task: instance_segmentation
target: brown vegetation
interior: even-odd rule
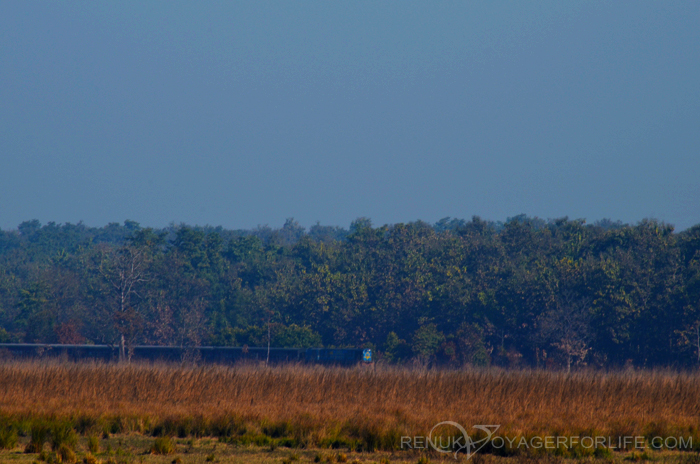
[[[472,370],[460,371],[285,366],[272,368],[252,366],[228,367],[183,367],[168,365],[132,365],[9,363],[0,365],[0,414],[3,422],[20,431],[41,428],[36,421],[49,421],[48,430],[61,430],[57,423],[70,424],[81,435],[133,432],[156,436],[218,436],[222,441],[295,446],[346,446],[365,450],[398,448],[401,435],[426,434],[436,423],[447,420],[459,422],[468,429],[474,424],[501,424],[500,434],[530,436],[547,434],[665,436],[681,433],[692,436],[696,448],[700,442],[700,375],[674,372],[585,372],[570,374],[541,371]]]

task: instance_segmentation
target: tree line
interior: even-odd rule
[[[368,218],[360,218],[346,228],[315,225],[307,230],[290,218],[281,228],[259,227],[250,231],[174,224],[162,229],[144,228],[132,220],[97,228],[79,224],[24,222],[14,230],[0,231],[0,342],[112,344],[119,347],[124,358],[135,344],[199,346],[372,347],[383,362],[457,366],[604,367],[700,366],[700,225],[678,233],[668,224],[648,219],[632,226],[607,220],[593,224],[564,218],[547,221],[522,215],[500,222],[446,218],[432,225],[421,221],[375,227]]]

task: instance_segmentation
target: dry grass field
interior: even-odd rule
[[[679,453],[686,459],[700,450],[700,375],[674,372],[583,372],[571,374],[541,371],[467,370],[426,370],[358,367],[349,369],[312,366],[288,366],[186,367],[170,365],[9,362],[0,365],[0,448],[9,448],[0,459],[58,459],[60,448],[67,454],[63,462],[72,460],[66,448],[87,451],[91,440],[104,455],[105,440],[126,439],[136,462],[143,461],[145,451],[156,463],[177,452],[187,461],[186,445],[211,440],[224,460],[224,449],[268,449],[262,456],[277,463],[293,457],[292,449],[303,462],[313,450],[330,450],[321,460],[335,459],[331,453],[339,450],[365,457],[391,453],[391,462],[416,461],[418,453],[401,450],[401,436],[426,436],[435,424],[448,420],[463,424],[468,431],[473,424],[500,424],[496,437],[592,436],[619,437],[686,437],[692,440],[694,452]],[[573,458],[594,458],[592,450],[559,447],[544,454]],[[491,449],[485,447],[480,459],[497,459],[487,454],[507,455],[542,454],[544,450]],[[155,450],[159,437],[168,437],[174,449]],[[631,452],[594,455],[609,459],[617,455],[638,456]],[[450,456],[432,452],[433,461]],[[133,440],[146,440],[136,446]],[[118,445],[110,445],[113,454]]]

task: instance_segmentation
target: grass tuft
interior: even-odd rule
[[[10,450],[16,447],[18,443],[18,435],[17,430],[13,427],[3,427],[0,431],[0,449],[5,449]]]
[[[65,464],[73,464],[77,462],[77,458],[76,454],[72,448],[66,443],[61,443],[58,447],[56,451],[56,456],[61,459],[58,461]]]
[[[171,440],[167,435],[163,437],[156,438],[151,449],[152,454],[161,455],[166,455],[174,453],[174,447]]]
[[[76,447],[78,438],[76,433],[71,424],[67,422],[57,422],[51,427],[50,440],[52,450],[56,451],[63,446],[64,446],[72,450]]]
[[[100,442],[98,437],[96,436],[92,435],[88,437],[87,442],[87,447],[90,453],[98,453],[100,449]]]
[[[83,463],[86,464],[101,464],[101,461],[94,456],[93,454],[89,453],[88,453],[84,456]]]
[[[32,424],[31,429],[31,437],[29,442],[25,448],[25,453],[42,453],[44,445],[48,439],[49,433],[49,426],[42,420],[37,420]]]

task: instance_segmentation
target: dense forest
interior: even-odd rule
[[[432,225],[422,222],[375,227],[364,217],[353,222],[349,229],[316,225],[307,230],[290,218],[281,229],[228,230],[175,224],[163,229],[144,228],[132,221],[95,228],[80,224],[24,222],[15,230],[0,231],[0,342],[79,343],[121,345],[125,357],[135,344],[258,346],[303,347],[371,347],[383,362],[454,366],[524,366],[556,368],[653,366],[694,367],[700,366],[700,225],[676,234],[672,226],[649,219],[632,226],[607,220],[591,224],[565,218],[547,221],[522,215],[500,222],[488,222],[475,217],[469,221],[446,218]]]

